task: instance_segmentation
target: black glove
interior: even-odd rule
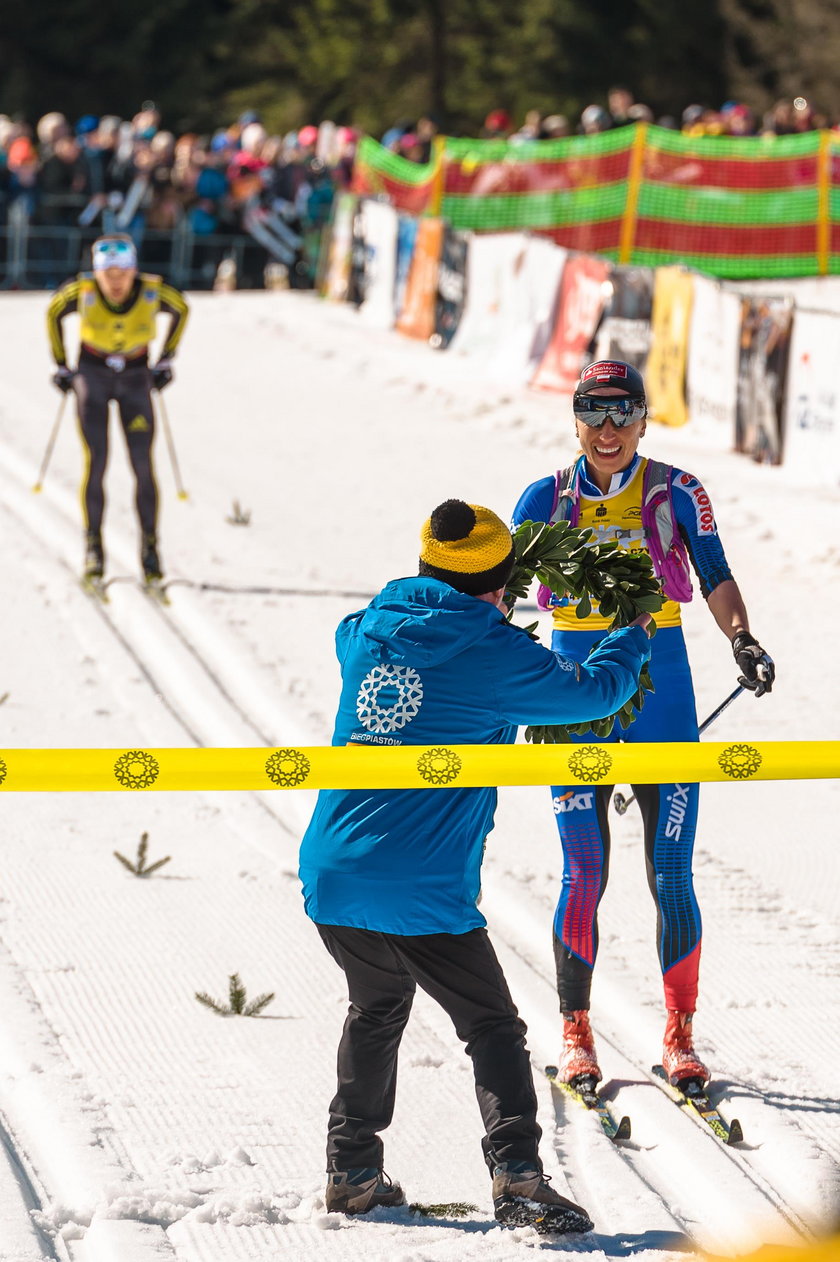
[[[742,674],[738,677],[739,684],[754,692],[757,697],[771,692],[775,676],[775,668],[773,660],[748,632],[743,631],[736,634],[732,641],[733,655]]]
[[[75,376],[75,372],[66,366],[59,366],[53,374],[51,379],[53,383],[62,393],[66,394],[72,390]]]
[[[161,391],[173,380],[173,373],[171,361],[167,359],[161,359],[150,369],[152,388]]]

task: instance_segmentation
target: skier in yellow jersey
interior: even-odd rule
[[[136,482],[136,506],[141,532],[141,563],[146,584],[156,584],[163,578],[157,539],[158,494],[151,457],[155,426],[151,390],[162,390],[172,379],[172,360],[187,321],[188,307],[183,295],[158,276],[138,272],[136,249],[129,236],[117,233],[99,238],[92,246],[92,273],[81,273],[55,292],[48,307],[47,320],[51,351],[57,367],[51,380],[63,392],[75,391],[85,458],[82,497],[85,519],[84,582],[91,586],[101,585],[105,563],[102,528],[105,498],[103,485],[108,453],[108,404],[116,399]],[[68,367],[62,328],[64,317],[75,311],[81,317],[79,363],[75,370]],[[152,367],[149,363],[149,345],[155,336],[158,312],[172,317],[160,357]]]

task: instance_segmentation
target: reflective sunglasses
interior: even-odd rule
[[[136,251],[133,244],[125,241],[114,240],[97,243],[93,251],[92,262],[94,271],[114,267],[127,270],[136,267],[137,263]]]
[[[642,396],[614,396],[576,395],[573,399],[573,411],[576,418],[591,428],[601,428],[609,418],[616,428],[622,428],[644,419],[647,414],[646,402]]]

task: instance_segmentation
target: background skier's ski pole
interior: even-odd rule
[[[161,392],[157,390],[158,404],[168,447],[178,498],[184,500],[188,499],[188,494],[182,483],[166,406]]]
[[[746,690],[740,684],[705,720],[698,729],[698,735],[702,734],[737,697]],[[628,798],[618,791],[613,798],[613,805],[618,814],[623,815],[635,799],[635,793]]]
[[[53,427],[48,440],[36,482],[32,488],[33,492],[40,494],[43,482],[51,457],[68,398],[68,393],[63,393]]]

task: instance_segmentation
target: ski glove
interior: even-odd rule
[[[739,683],[745,688],[754,692],[757,697],[771,692],[775,676],[775,668],[773,660],[748,632],[743,631],[736,634],[732,641],[733,655],[742,674],[738,677]]]
[[[62,393],[66,394],[72,390],[75,376],[75,372],[66,366],[59,366],[52,376],[51,381]]]
[[[150,369],[152,388],[161,391],[173,380],[173,373],[171,361],[167,359],[161,359]]]

